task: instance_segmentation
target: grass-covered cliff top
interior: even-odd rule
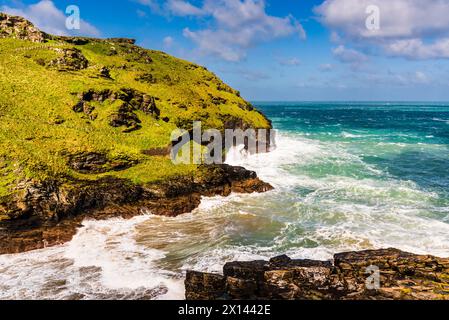
[[[194,120],[201,120],[204,127],[224,128],[227,124],[241,119],[245,125],[257,128],[269,128],[269,121],[242,98],[238,92],[228,86],[205,68],[173,57],[162,52],[143,49],[124,39],[108,39],[65,38],[43,34],[24,19],[0,14],[0,198],[12,194],[20,182],[33,180],[38,181],[56,178],[95,180],[105,176],[127,178],[136,183],[143,183],[163,179],[168,176],[188,173],[196,168],[191,166],[174,166],[168,156],[159,156],[146,151],[169,146],[171,133],[176,127],[189,128]]]

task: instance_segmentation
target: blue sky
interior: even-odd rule
[[[68,5],[77,5],[81,12],[81,30],[74,32],[84,35],[106,37],[129,37],[137,39],[138,44],[144,47],[162,50],[179,57],[204,65],[242,93],[248,100],[302,100],[414,100],[449,101],[449,0],[215,0],[112,0],[108,1],[64,0],[0,0],[1,11],[25,16],[46,32],[64,34],[75,34],[65,28],[65,10]],[[366,24],[367,19],[374,18],[379,23],[375,29],[369,29]],[[375,5],[378,11],[366,11],[370,5]]]

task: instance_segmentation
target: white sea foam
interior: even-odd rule
[[[106,299],[139,299],[143,298],[164,299],[182,299],[184,295],[184,289],[182,279],[173,272],[158,269],[154,262],[164,257],[164,252],[155,249],[140,247],[133,239],[135,226],[151,219],[150,217],[141,216],[129,220],[119,219],[113,219],[106,221],[84,221],[83,226],[69,244],[22,254],[0,256],[0,299],[64,299],[68,298],[93,299],[101,298]]]
[[[436,193],[419,187],[415,182],[400,180],[365,162],[360,154],[351,151],[352,144],[340,142],[322,142],[303,136],[282,133],[277,135],[277,149],[270,153],[249,156],[235,148],[226,161],[230,164],[244,166],[257,172],[261,178],[276,187],[274,191],[262,194],[242,195],[234,194],[229,197],[204,198],[199,208],[192,213],[175,218],[148,216],[137,217],[129,220],[113,219],[106,221],[86,221],[72,241],[66,245],[17,255],[0,256],[0,299],[13,298],[61,298],[76,297],[85,299],[134,298],[179,299],[184,298],[183,271],[190,269],[220,273],[226,261],[267,259],[275,255],[286,253],[295,258],[330,259],[334,253],[341,251],[389,247],[393,247],[412,252],[449,256],[449,226],[446,222],[449,208],[436,207],[439,197]],[[327,169],[334,167],[356,166],[367,175],[363,177],[340,174],[338,170],[329,174],[308,171],[310,166]],[[379,148],[383,152],[398,152],[398,145],[386,144]],[[442,213],[441,220],[434,219],[429,214],[434,211]]]

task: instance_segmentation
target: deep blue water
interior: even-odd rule
[[[413,181],[424,189],[438,192],[443,196],[447,196],[449,191],[449,103],[424,103],[412,102],[406,103],[370,102],[366,103],[354,102],[342,102],[324,103],[316,102],[306,103],[281,102],[277,103],[256,103],[257,107],[273,120],[274,126],[282,132],[304,135],[311,139],[326,142],[346,143],[361,150],[359,154],[363,161],[394,177],[400,179]]]

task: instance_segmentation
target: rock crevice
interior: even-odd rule
[[[189,271],[186,278],[186,299],[191,300],[246,300],[250,299],[263,300],[420,300],[449,300],[449,259],[413,254],[394,249],[342,253],[335,255],[333,261],[293,260],[286,256],[280,256],[269,261],[235,262],[229,263],[224,266],[223,275],[205,273]]]

